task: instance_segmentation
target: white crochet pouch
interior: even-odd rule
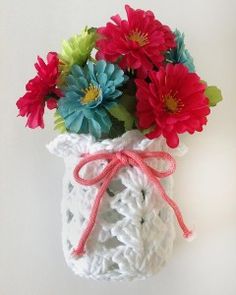
[[[86,252],[83,256],[78,258],[71,254],[73,249],[77,246],[79,240],[88,222],[91,207],[101,184],[88,186],[82,185],[76,182],[73,175],[73,171],[84,155],[105,152],[111,153],[122,150],[157,151],[165,151],[180,156],[186,151],[182,145],[179,149],[169,150],[163,138],[152,140],[147,139],[138,131],[129,131],[119,138],[96,141],[91,135],[63,134],[55,138],[48,146],[50,152],[64,159],[65,163],[65,173],[63,183],[63,197],[61,206],[62,214],[62,240],[64,253],[67,264],[74,272],[82,277],[106,280],[121,280],[144,279],[158,272],[166,262],[172,252],[173,242],[175,237],[174,220],[172,209],[160,196],[158,191],[147,178],[141,170],[136,167],[129,166],[122,168],[112,180],[102,199],[94,227],[86,244]],[[82,177],[87,178],[93,177],[99,174],[107,163],[106,160],[92,162],[82,169],[81,173]],[[172,198],[172,175],[161,180],[162,186],[167,194]],[[164,162],[148,160],[154,168],[163,169]]]

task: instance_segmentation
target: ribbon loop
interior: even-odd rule
[[[85,253],[85,245],[95,224],[98,211],[101,200],[109,186],[110,182],[120,169],[129,165],[137,167],[144,173],[157,189],[162,198],[173,210],[176,216],[178,222],[183,232],[184,237],[188,238],[192,236],[192,231],[188,229],[183,220],[181,212],[176,203],[170,198],[169,198],[161,184],[159,178],[163,178],[169,176],[174,173],[176,166],[174,158],[168,153],[160,151],[161,152],[137,151],[124,150],[114,153],[99,153],[92,155],[86,155],[77,165],[74,170],[74,178],[79,184],[90,186],[101,182],[102,184],[99,189],[92,207],[87,226],[82,234],[79,242],[77,248],[73,250],[73,255],[80,256]],[[90,179],[84,179],[79,174],[81,170],[85,165],[98,160],[105,160],[108,162],[100,174]],[[166,170],[158,170],[148,165],[148,163],[144,160],[150,158],[164,161],[169,165]]]

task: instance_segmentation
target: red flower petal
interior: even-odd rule
[[[176,132],[171,132],[163,135],[166,137],[166,140],[169,147],[174,148],[176,148],[179,144],[179,140],[178,136]]]
[[[115,62],[120,57],[122,57],[118,65],[123,69],[133,69],[138,71],[138,77],[146,77],[149,71],[153,69],[154,66],[159,67],[163,64],[164,56],[164,52],[169,49],[175,47],[175,38],[168,26],[162,25],[159,21],[155,19],[154,14],[150,11],[144,11],[140,9],[135,10],[128,5],[125,6],[127,16],[127,20],[122,20],[120,16],[116,15],[111,18],[114,23],[108,22],[106,26],[98,29],[98,33],[102,36],[97,42],[98,51],[96,55],[97,59],[104,59],[110,62]]]
[[[48,99],[46,103],[47,103],[47,105],[48,109],[53,110],[51,109],[57,108],[58,104],[57,105],[57,100],[55,98],[51,98],[49,99]]]
[[[30,128],[34,128],[39,127],[44,128],[43,116],[44,114],[45,103],[47,100],[47,105],[49,109],[56,108],[56,98],[60,96],[61,91],[57,88],[56,84],[59,74],[58,66],[59,64],[59,60],[56,53],[50,51],[47,56],[47,63],[44,62],[42,58],[38,57],[35,66],[37,72],[37,76],[32,79],[27,83],[26,87],[26,91],[27,91],[23,97],[19,98],[16,104],[19,110],[19,116],[24,116],[28,117],[26,125]],[[54,97],[48,100],[48,96]]]
[[[153,128],[146,136],[149,138],[154,138],[159,136],[162,134],[166,139],[168,145],[173,148],[179,144],[178,134],[186,132],[193,133],[196,131],[201,132],[204,126],[207,122],[206,116],[210,113],[209,103],[207,98],[205,96],[205,86],[200,80],[197,74],[189,73],[188,69],[182,64],[169,64],[165,67],[160,68],[158,72],[154,71],[149,73],[150,83],[148,83],[144,80],[140,79],[136,79],[137,93],[136,91],[137,103],[136,111],[137,115],[139,128],[144,129]]]

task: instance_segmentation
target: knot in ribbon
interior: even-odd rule
[[[95,224],[98,211],[101,200],[109,186],[112,179],[118,172],[121,168],[129,166],[139,168],[147,177],[151,183],[155,186],[163,200],[172,208],[185,238],[192,236],[192,231],[188,229],[183,220],[181,212],[177,205],[166,193],[159,179],[169,176],[174,173],[176,166],[175,160],[169,153],[161,151],[157,152],[145,151],[138,151],[122,150],[122,151],[111,153],[105,152],[92,155],[88,154],[78,163],[74,170],[74,177],[76,182],[83,185],[89,186],[97,184],[101,182],[101,185],[95,198],[85,230],[83,232],[77,247],[74,249],[72,254],[76,256],[82,256],[85,252],[85,245],[92,231]],[[90,179],[81,178],[79,174],[82,168],[89,163],[98,160],[105,160],[108,162],[100,174]],[[151,167],[145,160],[150,158],[160,160],[164,160],[169,166],[164,170],[158,170]]]
[[[130,161],[129,162],[129,157],[125,154],[127,153],[120,151],[122,152],[118,152],[115,154],[118,161],[119,160],[122,164],[124,166],[125,166],[129,165]]]

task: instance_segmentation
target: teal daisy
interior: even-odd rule
[[[191,72],[195,72],[195,67],[193,61],[193,59],[189,52],[185,47],[184,38],[184,33],[182,33],[178,30],[176,29],[174,33],[175,35],[175,37],[176,47],[167,51],[166,56],[166,62],[169,63],[177,64],[181,63],[185,65],[189,70]]]
[[[67,84],[64,90],[64,97],[61,98],[58,103],[58,112],[64,119],[66,128],[71,132],[78,133],[91,134],[97,138],[101,138],[103,135],[108,133],[112,125],[108,111],[112,107],[118,105],[118,97],[122,96],[122,92],[118,89],[127,79],[122,70],[116,65],[101,60],[95,63],[88,61],[86,65],[82,67],[75,65],[71,68],[71,73],[67,79]]]

